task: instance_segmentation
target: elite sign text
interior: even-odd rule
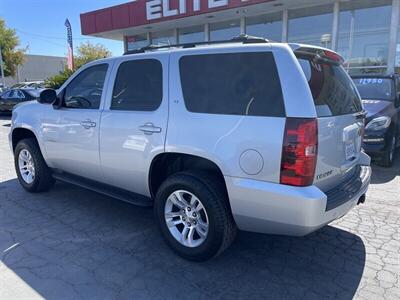
[[[187,2],[192,2],[192,11],[196,12],[201,10],[200,4],[201,0],[178,0],[179,4],[177,8],[171,8],[170,0],[151,0],[146,2],[146,16],[147,20],[151,20],[180,15],[188,12]],[[229,6],[229,0],[207,0],[207,9],[211,9],[220,7]],[[243,2],[248,2],[248,0],[240,0]]]

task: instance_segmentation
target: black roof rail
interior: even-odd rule
[[[209,41],[189,43],[178,44],[164,45],[158,45],[150,44],[144,47],[137,49],[127,51],[123,54],[125,55],[143,53],[147,51],[162,49],[175,48],[193,48],[197,46],[206,45],[237,43],[249,44],[256,43],[269,43],[269,40],[264,38],[251,36],[243,34],[238,36],[228,40],[214,41]]]

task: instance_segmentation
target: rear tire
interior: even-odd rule
[[[203,261],[216,256],[223,252],[233,241],[236,235],[237,228],[230,211],[227,194],[220,180],[208,177],[204,175],[190,172],[181,172],[170,176],[163,182],[157,192],[154,208],[157,223],[162,234],[166,242],[173,250],[177,254],[186,259],[196,261]],[[195,217],[191,216],[193,212],[199,212]],[[175,216],[168,218],[166,214]],[[205,210],[198,209],[201,205]],[[208,230],[203,230],[206,226]]]
[[[392,138],[391,136],[390,146],[389,144],[387,152],[383,155],[382,160],[382,166],[388,168],[392,166],[395,158],[396,148],[396,135],[394,134]]]
[[[18,142],[14,152],[14,158],[15,168],[19,181],[23,188],[29,192],[40,192],[49,190],[53,186],[55,181],[51,174],[51,171],[48,167],[42,155],[38,144],[36,140],[32,138],[24,139]]]

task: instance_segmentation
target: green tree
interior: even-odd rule
[[[72,70],[68,70],[70,69],[66,68],[58,74],[51,77],[45,80],[45,86],[49,88],[57,89],[75,72]]]
[[[8,28],[7,27],[4,20],[0,18],[0,48],[1,48],[4,65],[4,72],[5,76],[16,76],[17,66],[22,64],[24,60],[24,54],[27,49],[16,49],[19,45],[19,39],[16,34],[15,30]]]
[[[74,70],[70,70],[66,68],[58,74],[47,79],[45,85],[50,88],[57,89],[79,68],[85,64],[92,61],[103,58],[109,57],[113,54],[106,48],[100,44],[93,44],[88,41],[80,44],[76,49],[76,55],[74,59]]]
[[[100,44],[93,44],[88,41],[83,43],[82,43],[77,47],[75,60],[74,62],[76,67],[78,68],[85,64],[94,60],[110,57],[112,54],[109,50],[102,45]]]

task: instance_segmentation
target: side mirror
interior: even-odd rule
[[[38,102],[42,104],[50,104],[54,103],[57,99],[57,95],[55,90],[51,89],[44,89],[40,94],[39,99],[38,97]]]

